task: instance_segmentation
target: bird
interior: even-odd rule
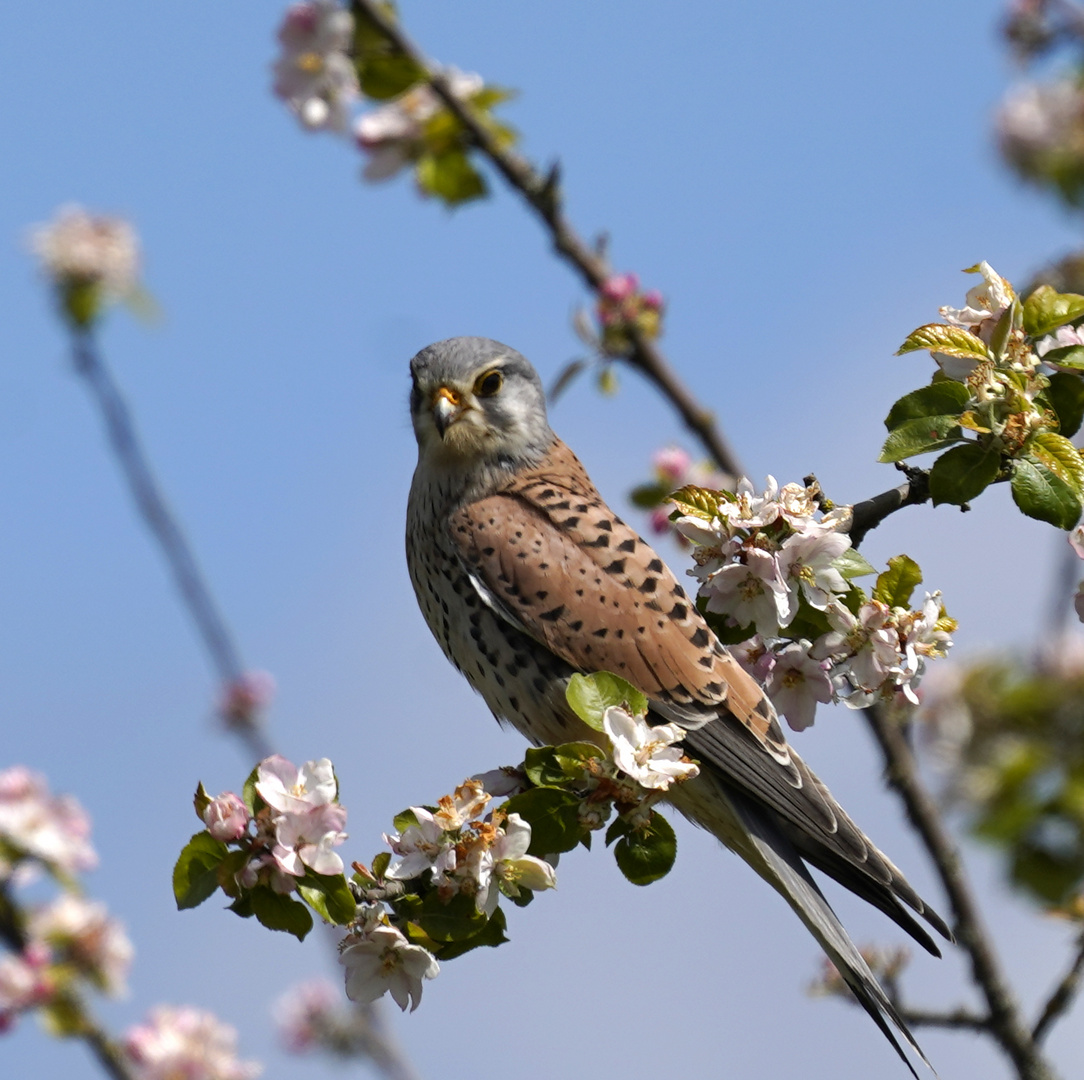
[[[892,1025],[928,1067],[929,1062],[814,880],[808,867],[813,866],[883,912],[936,957],[940,950],[912,911],[948,940],[954,940],[946,924],[852,820],[787,742],[767,693],[717,639],[676,577],[649,544],[607,506],[574,453],[549,428],[543,384],[531,363],[516,350],[486,337],[457,337],[431,344],[412,357],[410,411],[419,452],[408,500],[406,536],[407,567],[422,615],[448,660],[462,673],[502,724],[509,724],[537,746],[604,738],[577,718],[564,695],[572,675],[608,670],[637,687],[649,699],[649,718],[685,728],[684,748],[700,765],[699,775],[671,790],[672,805],[731,849],[782,895],[821,946],[852,993],[916,1076]]]

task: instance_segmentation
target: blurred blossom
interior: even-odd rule
[[[1030,82],[1019,86],[1008,95],[997,115],[997,128],[1000,151],[1007,162],[1022,178],[1036,183],[1055,187],[1070,204],[1078,206],[1084,194],[1084,91],[1076,74],[1063,76],[1052,82],[1043,84]]]
[[[276,688],[275,678],[269,673],[264,671],[253,671],[245,673],[237,679],[226,684],[223,690],[219,706],[220,715],[231,725],[248,727],[254,726],[261,713],[271,704]]]
[[[234,1028],[219,1021],[211,1013],[190,1007],[159,1006],[152,1009],[144,1023],[129,1029],[124,1040],[124,1054],[136,1080],[250,1080],[261,1073],[263,1067],[254,1062],[242,1062],[237,1059],[237,1034]]]
[[[10,954],[0,958],[0,1035],[12,1028],[19,1013],[44,1003],[52,994],[52,985],[42,966],[24,953],[20,955]]]
[[[905,946],[886,947],[867,945],[859,949],[860,954],[877,980],[891,989],[911,960],[910,950]],[[826,957],[821,960],[821,975],[808,986],[808,992],[814,996],[836,996],[852,998],[852,993],[833,962]]]
[[[730,487],[731,481],[709,461],[694,462],[690,454],[679,446],[671,445],[655,452],[652,457],[653,480],[633,490],[632,497],[636,505],[649,510],[651,527],[655,533],[669,535],[684,547],[689,542],[673,525],[669,518],[674,506],[668,496],[688,484],[713,491]]]
[[[225,792],[212,800],[203,812],[203,819],[211,836],[215,839],[226,843],[239,839],[246,833],[250,819],[248,809],[240,797],[231,792]]]
[[[310,0],[290,6],[277,34],[283,51],[273,64],[273,92],[286,102],[303,127],[310,131],[326,129],[341,133],[347,131],[350,105],[359,97],[357,74],[349,52],[353,45],[354,17],[334,0]]]
[[[52,223],[35,227],[31,232],[30,245],[42,268],[56,288],[64,315],[81,329],[91,325],[101,309],[102,303],[130,297],[136,292],[139,263],[138,239],[132,226],[122,219],[90,214],[76,204],[60,208]]]
[[[352,1000],[359,1003],[371,1003],[388,992],[404,1012],[409,1007],[412,1012],[420,1003],[423,988],[422,980],[435,978],[439,973],[439,964],[434,956],[421,946],[410,944],[397,928],[381,924],[369,929],[360,929],[348,934],[340,944],[340,962],[346,970],[346,994]]]
[[[664,303],[661,293],[656,290],[641,292],[638,275],[632,273],[611,275],[599,288],[596,297],[596,316],[601,329],[601,339],[597,344],[606,355],[617,356],[627,355],[632,346],[630,332],[636,330],[649,339],[657,337],[661,330],[661,320]]]
[[[50,794],[45,779],[20,765],[0,771],[0,845],[10,849],[5,860],[9,874],[21,856],[39,860],[67,875],[94,868],[97,864],[97,856],[90,842],[90,821],[76,799],[69,796],[54,796]],[[0,881],[6,876],[0,871]]]
[[[276,1001],[273,1012],[280,1040],[289,1052],[299,1054],[315,1049],[327,1051],[340,1057],[371,1056],[380,1046],[379,1036],[373,1029],[368,1009],[346,1003],[342,989],[327,979],[314,979],[294,986]]]
[[[107,994],[118,995],[124,993],[134,951],[122,924],[110,917],[104,903],[88,901],[72,894],[64,894],[49,904],[32,912],[28,924],[28,932],[33,939],[47,944],[53,952],[54,959],[69,962]]]
[[[354,132],[358,146],[369,156],[362,175],[369,180],[382,180],[390,177],[418,158],[425,148],[425,127],[445,106],[433,89],[426,83],[412,88],[395,100],[366,112],[355,121]],[[448,68],[443,73],[454,96],[468,102],[485,87],[481,75]]]

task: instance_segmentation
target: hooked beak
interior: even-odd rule
[[[431,410],[436,428],[442,440],[448,427],[458,419],[462,412],[462,399],[460,394],[455,390],[446,386],[441,386],[436,390],[431,403]]]

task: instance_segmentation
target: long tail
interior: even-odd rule
[[[730,791],[729,799],[758,858],[752,865],[787,901],[820,944],[857,1000],[878,1026],[917,1080],[918,1076],[890,1026],[889,1020],[926,1066],[937,1076],[928,1060],[809,873],[798,851],[764,811],[740,793]]]

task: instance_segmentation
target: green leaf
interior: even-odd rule
[[[531,748],[526,751],[523,771],[534,786],[561,786],[583,775],[586,760],[603,756],[603,752],[596,744],[584,742],[573,742],[554,747]]]
[[[241,888],[238,884],[237,877],[251,857],[251,852],[241,849],[234,849],[229,851],[223,860],[217,866],[217,879],[219,887],[229,896],[236,898],[241,894]]]
[[[888,559],[888,569],[879,575],[873,591],[873,598],[891,607],[909,608],[913,591],[923,580],[920,566],[909,557],[903,554]]]
[[[44,1027],[49,1034],[59,1038],[81,1036],[87,1029],[86,1019],[76,1000],[67,993],[62,992],[55,995],[40,1008],[40,1016]]]
[[[989,340],[989,349],[991,353],[999,362],[1003,361],[1012,330],[1021,326],[1022,312],[1019,300],[1014,299],[998,318]]]
[[[462,941],[474,937],[483,929],[487,921],[486,915],[478,910],[474,898],[463,893],[456,893],[446,904],[442,901],[438,892],[434,889],[424,897],[420,910],[415,921],[429,937],[438,942]],[[496,887],[495,881],[490,887]]]
[[[1050,285],[1041,285],[1023,302],[1023,324],[1026,334],[1033,337],[1045,335],[1084,314],[1084,296],[1076,294],[1059,294]]]
[[[243,918],[251,918],[254,914],[252,906],[251,893],[246,893],[233,901],[227,908],[228,909]]]
[[[845,551],[830,564],[838,571],[844,579],[848,580],[876,573],[875,567],[871,564],[857,551],[852,548]]]
[[[1068,372],[1058,372],[1049,377],[1049,385],[1045,391],[1045,397],[1058,417],[1060,434],[1066,437],[1071,437],[1078,431],[1084,418],[1084,378]],[[1084,347],[1080,347],[1083,358]]]
[[[371,869],[374,876],[378,881],[382,879],[391,860],[391,852],[384,851],[377,854],[373,859],[371,865]]]
[[[397,832],[401,834],[407,829],[418,824],[417,817],[412,809],[407,809],[395,815],[393,819],[393,824]]]
[[[660,505],[666,501],[672,490],[672,485],[659,482],[652,482],[639,485],[630,492],[629,498],[633,505],[641,509],[650,510]]]
[[[1038,431],[1025,446],[1025,456],[1040,463],[1075,490],[1078,496],[1084,494],[1084,461],[1076,447],[1065,436],[1049,431]]]
[[[505,931],[507,927],[505,914],[499,906],[489,918],[482,929],[471,937],[462,940],[443,943],[435,952],[439,960],[450,960],[479,947],[495,947],[508,941]]]
[[[901,422],[888,436],[877,461],[884,463],[890,463],[953,445],[963,438],[957,415],[943,415],[931,417],[917,418]]]
[[[906,421],[925,417],[958,416],[966,407],[971,398],[970,392],[964,384],[956,381],[939,381],[908,394],[896,401],[885,420],[886,428],[891,432]]]
[[[739,644],[748,640],[754,636],[756,632],[755,626],[751,624],[743,627],[736,624],[725,615],[701,610],[701,612],[712,631],[723,645]]]
[[[245,781],[242,792],[242,797],[251,816],[255,816],[266,804],[256,790],[259,765],[251,771]]]
[[[217,869],[228,853],[227,846],[204,831],[192,836],[181,852],[173,870],[173,888],[178,910],[195,907],[211,896],[218,887]]]
[[[507,813],[518,813],[531,825],[532,833],[529,854],[539,857],[571,850],[578,844],[585,830],[579,819],[580,797],[574,793],[553,787],[538,787],[516,795],[503,804]]]
[[[977,497],[996,479],[1001,467],[1001,455],[999,451],[976,442],[968,442],[948,450],[936,460],[930,470],[929,487],[934,506],[946,503],[957,505],[962,505]]]
[[[439,198],[451,207],[487,195],[487,186],[484,178],[473,165],[464,149],[457,147],[438,154],[426,152],[418,159],[415,171],[417,181],[422,190]]]
[[[598,672],[587,676],[572,674],[566,693],[568,704],[581,719],[596,731],[603,731],[602,721],[606,709],[612,706],[620,706],[636,716],[645,715],[648,710],[648,698],[625,680],[608,672]]]
[[[304,904],[289,897],[276,893],[268,886],[256,886],[250,893],[252,911],[258,921],[268,929],[290,933],[300,940],[304,939],[314,925],[311,914]]]
[[[1070,368],[1074,370],[1084,370],[1084,346],[1071,345],[1060,348],[1050,350],[1042,357],[1043,361],[1064,368]]]
[[[205,811],[212,801],[201,782],[199,781],[193,802],[196,815],[203,823],[203,816]]]
[[[356,904],[344,875],[320,875],[309,869],[304,878],[298,881],[297,886],[299,894],[324,920],[333,924],[348,925],[356,916]]]
[[[635,885],[646,885],[663,877],[671,870],[676,858],[677,841],[672,827],[666,819],[653,810],[647,824],[625,831],[617,840],[614,851],[618,866],[626,878]]]
[[[918,350],[927,349],[956,357],[973,358],[981,360],[991,359],[986,345],[980,338],[963,328],[938,323],[925,325],[912,332],[897,351],[897,355]]]
[[[359,61],[358,68],[360,86],[363,94],[375,100],[387,100],[398,96],[423,80],[427,73],[409,57],[401,53],[371,55]]]
[[[1071,530],[1081,517],[1081,501],[1074,489],[1042,463],[1026,457],[1015,460],[1011,488],[1013,499],[1025,515],[1050,523],[1060,529]]]

